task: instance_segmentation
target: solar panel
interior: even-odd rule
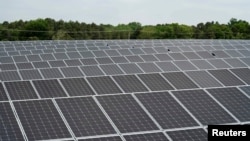
[[[42,77],[38,70],[23,70],[19,71],[19,72],[23,80],[31,80],[38,79],[42,79]]]
[[[208,73],[205,71],[190,71],[185,73],[192,78],[192,81],[193,79],[196,83],[197,84],[201,87],[203,88],[210,87],[222,87],[222,85]],[[205,80],[207,81],[204,81]]]
[[[88,84],[84,78],[74,78],[70,79],[60,79],[61,82],[64,87],[70,96],[74,96],[89,95],[94,95],[94,92],[93,91]]]
[[[119,88],[110,77],[104,76],[102,77],[88,77],[87,79],[98,94],[106,94],[121,93],[121,90]]]
[[[84,73],[86,76],[95,76],[104,75],[104,74],[98,66],[84,66],[82,67],[81,68],[81,69]]]
[[[70,59],[72,60],[64,60],[67,65],[70,66],[78,66],[82,65],[80,61],[75,59]]]
[[[161,61],[165,61],[174,60],[167,54],[155,54],[156,57]]]
[[[9,103],[7,102],[3,102],[5,103],[0,103],[0,122],[1,126],[0,139],[4,141],[12,141],[16,140],[16,141],[20,140],[24,140],[24,138],[17,122],[13,112]]]
[[[44,78],[62,78],[63,76],[59,70],[60,69],[54,68],[50,68],[52,69],[40,69],[40,71]]]
[[[249,116],[250,80],[250,73],[249,69],[250,63],[249,53],[250,45],[248,40],[171,40],[161,39],[157,40],[65,40],[51,41],[47,40],[41,41],[0,41],[0,125],[3,125],[0,131],[0,140],[91,140],[95,141],[106,140],[207,140],[206,125],[211,124],[240,124],[245,125],[250,122]]]
[[[210,73],[222,83],[224,84],[222,85],[229,86],[243,85],[245,84],[241,81],[235,76],[227,70],[209,70],[209,74]]]
[[[0,70],[4,71],[7,70],[16,70],[17,69],[15,64],[0,64]]]
[[[231,123],[236,122],[231,115],[226,112],[220,105],[215,102],[212,98],[207,95],[205,91],[201,90],[187,90],[185,91],[174,91],[173,93],[188,110],[204,125],[218,124],[227,123]]]
[[[83,98],[73,98],[59,99],[55,99],[58,104],[58,105],[65,117],[76,137],[92,136],[97,135],[114,134],[116,133],[114,129],[111,125],[108,120],[97,105],[93,99],[93,98],[89,97],[85,97]]]
[[[37,97],[35,90],[34,91],[33,87],[29,81],[20,81],[18,82],[7,82],[3,84],[5,85],[9,95],[12,100],[31,99],[38,99],[38,95]]]
[[[250,114],[249,110],[250,104],[250,100],[244,95],[236,88],[218,88],[216,89],[209,89],[208,92],[212,95],[230,111],[235,116],[241,121],[249,121],[250,119]]]
[[[212,59],[207,61],[210,63],[215,67],[219,69],[220,68],[231,68],[226,62],[221,59]]]
[[[20,80],[21,79],[17,71],[2,71],[4,72],[0,72],[0,80],[3,81],[9,81]]]
[[[247,68],[242,68],[238,69],[231,69],[231,71],[235,74],[242,80],[249,85],[250,85],[250,76],[249,78],[250,74],[250,70]]]
[[[174,88],[159,74],[140,74],[138,75],[141,80],[153,91],[169,90],[173,90]]]
[[[184,73],[180,72],[171,72],[169,73],[163,73],[163,75],[170,83],[174,85],[175,88],[179,89],[183,89],[198,88],[194,82],[187,77]]]
[[[168,141],[168,140],[164,134],[159,132],[155,133],[141,134],[128,135],[126,135],[123,137],[127,140],[125,141]]]
[[[122,141],[122,139],[121,138],[117,136],[112,136],[114,137],[106,137],[94,138],[82,139],[78,139],[78,141]]]
[[[138,63],[138,65],[143,71],[147,73],[156,72],[161,72],[161,70],[153,63]]]
[[[209,140],[207,138],[207,133],[202,129],[191,129],[187,130],[183,130],[175,131],[170,131],[166,133],[170,136],[170,137],[172,140],[177,141],[186,140],[201,141],[205,141]]]
[[[140,92],[147,91],[147,89],[139,80],[135,75],[123,75],[121,76],[113,76],[114,79],[124,91],[125,93],[136,92]]]
[[[168,92],[159,92],[157,93],[148,93],[136,94],[136,96],[142,103],[146,108],[152,115],[160,125],[163,129],[167,129],[185,127],[198,126],[197,122],[177,103],[174,98],[170,96]]]
[[[67,77],[80,77],[84,75],[82,73],[78,67],[68,67],[66,68],[61,68],[61,70],[64,76]]]
[[[1,82],[0,85],[0,101],[8,101],[8,98],[6,94],[3,86]]]
[[[35,68],[49,68],[49,66],[48,62],[34,62],[32,63]]]
[[[63,89],[60,85],[56,79],[51,79],[53,80],[40,80],[32,81],[35,87],[41,98],[46,98],[61,97],[65,97],[67,96],[63,90]]]
[[[143,110],[140,106],[133,98],[131,95],[113,95],[111,96],[101,96],[97,97],[98,100],[106,112],[117,127],[121,133],[126,133],[130,132],[143,131],[157,130],[158,128],[150,118]]]
[[[68,138],[72,138],[67,128],[59,114],[57,110],[53,104],[51,100],[36,100],[32,101],[23,101],[15,102],[13,103],[15,107],[16,111],[21,122],[28,139],[29,140],[46,140],[53,139]]]
[[[137,65],[132,63],[127,63],[129,64],[119,64],[119,65],[126,74],[130,74],[143,73],[143,72]]]
[[[163,72],[174,71],[179,71],[180,69],[176,67],[176,65],[171,62],[156,62],[156,64],[160,69],[161,67],[161,70],[165,71]]]
[[[244,91],[246,94],[250,96],[250,86],[243,86],[245,87],[240,87],[240,89]]]
[[[188,61],[173,61],[174,65],[175,63],[177,67],[178,66],[181,70],[197,70],[197,68]]]
[[[108,65],[100,65],[100,67],[106,74],[107,75],[111,75],[124,74],[120,68],[119,69],[118,65],[112,64]]]

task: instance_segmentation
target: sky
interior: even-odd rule
[[[190,25],[196,25],[201,22],[216,21],[220,23],[228,23],[231,18],[233,18],[250,21],[250,0],[0,0],[0,22],[6,21],[10,22],[22,19],[23,20],[33,20],[39,18],[51,18],[57,20],[85,22],[85,23],[108,24],[116,25],[119,24],[126,24],[133,21],[139,22],[143,25],[152,25],[170,23],[176,23]]]

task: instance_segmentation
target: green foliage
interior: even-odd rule
[[[137,22],[133,22],[126,24],[119,24],[115,26],[108,24],[102,24],[98,25],[94,23],[87,24],[83,22],[81,23],[77,21],[68,21],[68,22],[61,20],[57,21],[50,18],[44,19],[39,19],[27,21],[20,20],[12,22],[5,21],[2,23],[0,23],[0,40],[65,40],[98,39],[250,39],[250,24],[246,21],[233,18],[226,24],[221,24],[217,22],[211,21],[213,22],[200,23],[195,26],[191,26],[175,23],[168,24],[146,25],[144,26]]]

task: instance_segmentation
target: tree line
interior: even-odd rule
[[[133,22],[126,24],[119,24],[115,26],[108,24],[100,24],[98,25],[94,23],[89,24],[82,22],[74,21],[70,21],[56,20],[49,18],[39,19],[27,21],[20,20],[12,22],[5,21],[2,23],[0,23],[0,40],[2,41],[29,40],[71,40],[94,39],[250,39],[250,25],[247,21],[243,20],[239,20],[234,18],[230,19],[227,24],[221,24],[218,22],[211,21],[213,22],[200,23],[196,25],[191,26],[182,24],[174,23],[168,24],[146,25],[142,26],[140,22]]]

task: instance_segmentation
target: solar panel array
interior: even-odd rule
[[[207,124],[250,124],[250,41],[244,40],[94,40],[75,40],[73,41],[18,41],[12,42],[8,41],[0,42],[0,121],[1,125],[0,140],[68,140],[91,141],[138,141],[153,140],[158,141],[207,140]]]

